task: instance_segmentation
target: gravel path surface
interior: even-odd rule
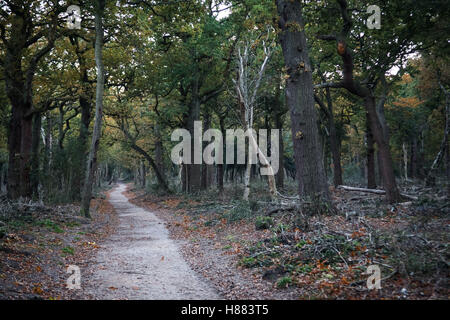
[[[220,299],[219,295],[205,280],[200,278],[188,265],[182,257],[179,250],[180,242],[169,239],[169,233],[163,222],[151,212],[131,204],[123,193],[126,189],[125,184],[120,184],[111,194],[110,201],[118,213],[119,222],[116,232],[103,243],[88,271],[88,279],[82,280],[85,292],[96,299],[184,299],[189,300]]]

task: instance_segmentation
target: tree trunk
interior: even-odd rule
[[[439,151],[434,160],[431,167],[429,172],[426,178],[426,185],[434,185],[434,176],[435,172],[439,166],[446,153],[446,149],[449,149],[448,142],[448,137],[450,133],[450,92],[446,90],[440,82],[438,82],[445,96],[446,106],[445,104],[444,115],[445,121],[444,134]]]
[[[52,128],[53,125],[50,113],[51,112],[47,112],[46,116],[45,137],[44,139],[45,143],[44,157],[43,166],[43,177],[44,191],[45,197],[49,197],[50,171],[51,158]]]
[[[224,164],[217,164],[217,181],[219,193],[221,193],[222,195],[224,188]],[[224,122],[225,118],[224,120],[225,117],[220,117],[219,120],[220,129],[222,134],[222,138],[226,136],[226,131]]]
[[[389,141],[386,141],[383,132],[383,130],[378,118],[375,106],[375,98],[372,96],[366,96],[365,99],[366,110],[368,114],[372,133],[374,137],[380,152],[380,158],[382,162],[382,175],[386,192],[386,197],[388,202],[392,203],[397,202],[401,199],[399,191],[396,184],[393,166],[393,163],[389,146]]]
[[[27,198],[32,198],[31,172],[32,148],[33,122],[33,115],[28,116],[24,116],[22,120],[21,155],[22,159],[21,164],[21,175],[20,173],[21,181],[21,196]]]
[[[447,193],[447,197],[450,197],[450,147],[448,146],[447,145],[446,152],[446,175]]]
[[[202,141],[195,141],[194,132],[194,123],[200,119],[200,100],[198,96],[198,84],[199,86],[198,79],[193,80],[193,96],[191,104],[189,109],[188,124],[188,130],[191,135],[191,152],[192,158],[191,164],[186,164],[187,184],[187,189],[189,193],[196,192],[201,189],[201,182],[202,164],[194,164],[195,146],[198,143],[202,143]]]
[[[414,136],[410,146],[410,152],[409,171],[409,176],[414,179],[415,178],[417,177],[417,138],[418,137]]]
[[[276,175],[276,184],[278,188],[284,188],[284,150],[283,129],[283,119],[282,121],[283,114],[281,113],[276,113],[275,119],[275,123],[276,129],[280,129],[279,139],[278,144],[279,142],[279,169]]]
[[[383,167],[380,150],[378,149],[376,153],[377,163],[377,167],[378,177],[379,185],[382,186],[384,185],[383,180]]]
[[[95,43],[95,58],[97,69],[96,103],[95,121],[88,161],[86,167],[86,173],[82,201],[81,211],[86,217],[90,217],[90,204],[92,193],[92,186],[97,164],[97,153],[99,146],[102,122],[104,85],[104,69],[102,53],[103,47],[103,38],[104,34],[102,21],[105,4],[105,0],[97,0],[96,4],[95,21],[96,38]]]
[[[78,159],[79,166],[76,170],[77,177],[72,185],[72,193],[74,197],[80,197],[83,185],[82,185],[85,178],[88,147],[87,149],[89,132],[89,127],[91,119],[91,104],[84,93],[80,96],[79,100],[81,112],[81,120],[79,130],[80,130],[79,135],[80,152],[76,156]]]
[[[156,165],[161,173],[165,172],[164,166],[163,153],[164,153],[160,127],[159,128],[159,124],[155,124],[155,140],[156,138],[155,145],[155,161]]]
[[[41,128],[41,113],[34,113],[33,118],[33,122],[32,145],[32,167],[31,176],[32,194],[34,199],[38,199],[39,197],[40,170],[39,154],[40,150]]]
[[[142,188],[145,188],[146,184],[146,171],[145,164],[143,160],[141,160],[140,163],[140,183]]]
[[[248,160],[247,160],[244,178],[244,192],[243,199],[244,201],[248,201],[250,192],[250,181],[251,167],[252,165],[250,161]]]
[[[152,168],[155,172],[158,182],[158,184],[162,187],[165,192],[169,192],[169,188],[163,173],[159,171],[159,169],[156,164],[152,157],[144,150],[134,143],[132,143],[130,147],[142,155],[149,163]]]
[[[367,188],[371,189],[375,189],[377,187],[376,183],[375,170],[375,152],[373,135],[370,126],[370,121],[368,117],[368,113],[366,113],[366,128],[367,158]]]
[[[207,190],[209,185],[209,173],[210,169],[207,168],[211,165],[208,165],[205,163],[203,163],[202,166],[201,186],[201,190]],[[203,127],[205,131],[209,129],[211,124],[211,118],[210,114],[207,109],[204,115],[203,123]],[[204,148],[206,145],[206,142],[202,142]],[[202,148],[203,151],[205,149],[203,148]]]
[[[333,182],[336,187],[343,184],[342,174],[341,159],[340,145],[339,140],[337,134],[335,121],[334,117],[333,104],[330,89],[326,87],[326,96],[328,108],[328,113],[330,140],[330,147],[332,155],[333,161]]]
[[[285,63],[289,77],[286,82],[286,99],[291,115],[292,132],[297,179],[299,183],[299,196],[320,197],[322,201],[330,202],[330,197],[323,164],[317,122],[317,115],[314,106],[314,95],[312,79],[312,70],[309,57],[305,34],[303,30],[304,26],[302,15],[302,5],[299,1],[277,0],[276,2],[280,18],[279,23],[281,29],[280,40],[283,52]]]
[[[7,46],[5,57],[4,68],[6,91],[8,97],[11,103],[11,115],[9,127],[8,146],[9,157],[7,194],[9,199],[16,199],[21,196],[30,197],[31,191],[28,195],[25,191],[32,188],[24,186],[31,179],[28,177],[24,176],[27,172],[22,170],[27,167],[24,164],[29,156],[31,150],[22,145],[25,135],[28,133],[31,138],[31,125],[29,120],[24,119],[25,115],[31,108],[31,87],[27,88],[24,80],[25,76],[22,67],[22,51],[25,41],[25,22],[22,16],[16,16],[13,21],[12,32],[10,41],[15,41]]]
[[[408,180],[408,156],[407,147],[405,142],[403,142],[402,146],[403,156],[404,168],[405,180]]]

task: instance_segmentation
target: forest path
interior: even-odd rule
[[[181,255],[177,243],[169,238],[169,233],[163,222],[151,212],[131,204],[123,193],[126,189],[125,184],[121,184],[111,192],[110,201],[118,215],[119,223],[115,232],[103,243],[90,267],[88,279],[80,283],[87,289],[87,293],[97,299],[165,299],[170,300],[174,299],[199,300],[220,298],[214,289],[213,289],[191,269]]]

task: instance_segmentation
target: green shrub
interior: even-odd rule
[[[233,222],[249,218],[252,216],[252,211],[251,211],[249,203],[246,201],[239,201],[235,207],[234,205],[234,207],[224,214],[224,218],[229,222]]]
[[[259,230],[268,229],[273,226],[274,223],[272,218],[270,217],[264,216],[260,216],[256,218],[255,225],[256,229]]]

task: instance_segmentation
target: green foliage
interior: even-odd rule
[[[47,227],[50,230],[56,233],[63,233],[64,231],[57,223],[49,219],[44,219],[46,220],[40,221],[38,223],[39,225]]]
[[[292,279],[289,277],[284,277],[280,278],[277,282],[277,287],[280,288],[287,288],[291,283],[292,285]]]
[[[60,250],[64,253],[62,254],[73,255],[75,254],[75,249],[72,247],[68,246],[61,249],[63,250]]]
[[[251,257],[244,257],[239,261],[239,265],[244,266],[248,268],[249,268],[253,267],[257,265],[257,260],[255,258]]]
[[[255,226],[257,230],[269,229],[269,228],[273,226],[274,223],[272,218],[271,217],[263,216],[258,216],[255,221]]]
[[[249,201],[235,201],[233,208],[229,210],[224,213],[224,218],[229,222],[235,222],[243,219],[247,219],[253,216],[252,211],[248,202]]]

